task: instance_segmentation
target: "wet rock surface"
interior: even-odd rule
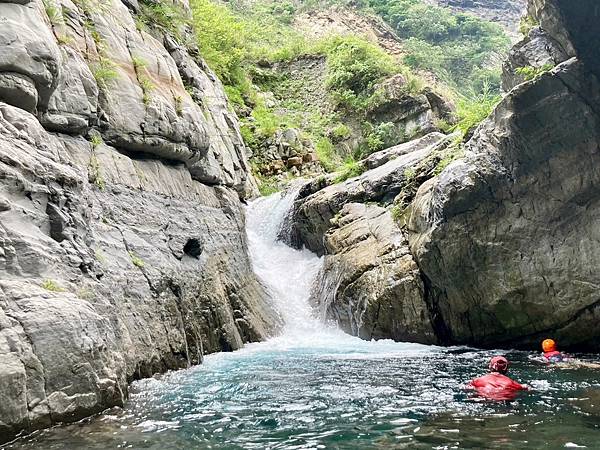
[[[373,205],[347,203],[342,209],[325,235],[324,242],[326,249],[325,261],[312,296],[312,302],[326,320],[333,320],[346,332],[367,340],[380,339],[426,343],[436,343],[437,339],[425,300],[424,288],[419,269],[413,259],[408,247],[408,241],[387,209]]]
[[[229,111],[222,86],[195,51],[156,30],[137,31],[131,11],[118,0],[90,9],[87,2],[56,2],[60,17],[49,15],[42,2],[0,2],[0,394],[0,440],[63,421],[72,421],[124,402],[130,380],[200,363],[205,353],[236,350],[246,342],[264,339],[276,330],[280,322],[252,270],[247,249],[242,201],[256,192],[235,115]]]

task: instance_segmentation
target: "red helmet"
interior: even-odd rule
[[[508,369],[509,365],[508,361],[505,357],[501,356],[496,356],[491,359],[489,366],[490,371],[495,372],[502,373],[506,373]]]

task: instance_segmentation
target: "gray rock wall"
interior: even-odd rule
[[[378,206],[355,203],[346,203],[323,238],[327,253],[310,300],[325,319],[334,321],[346,332],[366,340],[379,339],[390,339],[430,344],[438,342],[430,312],[425,299],[425,290],[418,267],[409,251],[407,239],[387,209]]]
[[[238,349],[246,342],[260,340],[275,332],[280,322],[252,271],[247,249],[243,211],[240,200],[256,192],[235,115],[230,112],[220,83],[196,53],[156,29],[137,31],[133,13],[119,2],[55,2],[58,13],[37,1],[0,3],[0,397],[0,442],[19,433],[78,419],[125,401],[130,380],[200,363],[205,353]]]
[[[600,338],[600,310],[597,273],[600,251],[597,232],[599,181],[596,168],[600,161],[600,82],[598,78],[598,50],[600,10],[596,2],[537,1],[530,2],[530,13],[540,21],[541,27],[572,58],[542,76],[514,88],[467,145],[467,157],[451,165],[438,177],[423,185],[417,194],[410,223],[410,248],[431,286],[430,294],[447,324],[450,342],[493,346],[502,345],[537,346],[543,337],[552,335],[564,346],[599,349]]]

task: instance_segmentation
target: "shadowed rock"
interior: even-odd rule
[[[600,83],[597,77],[599,29],[600,11],[596,2],[536,1],[530,2],[530,13],[540,21],[542,27],[572,58],[535,80],[519,85],[504,99],[467,145],[467,157],[450,165],[440,176],[421,186],[413,205],[413,214],[410,221],[410,243],[412,252],[431,286],[431,301],[440,311],[450,333],[450,342],[491,346],[506,345],[534,346],[542,337],[552,334],[565,346],[599,348],[600,326],[599,278],[595,268],[600,261],[599,234],[595,225],[600,215],[597,167],[600,163]]]

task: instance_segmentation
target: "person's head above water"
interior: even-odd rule
[[[492,372],[496,372],[502,374],[506,374],[508,370],[509,363],[507,359],[505,357],[501,356],[496,356],[491,359],[491,360],[489,364],[489,370]]]
[[[557,350],[556,342],[551,339],[547,339],[542,342],[542,348],[545,354],[546,353],[553,352]]]

